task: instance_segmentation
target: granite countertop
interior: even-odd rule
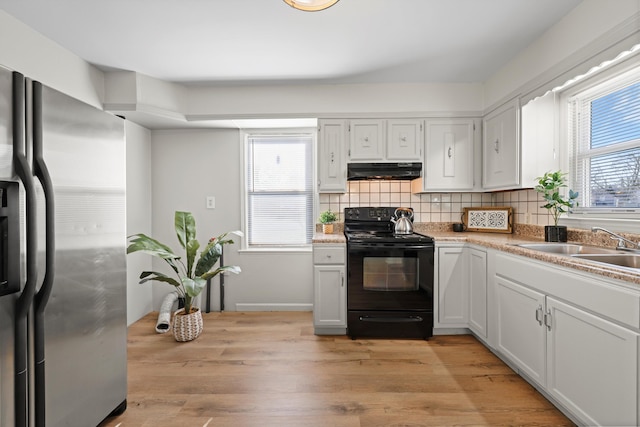
[[[521,247],[514,245],[525,243],[544,243],[544,239],[509,234],[501,235],[490,233],[464,232],[460,233],[435,232],[431,234],[437,242],[465,242],[495,249],[506,252],[531,258],[606,277],[623,281],[629,284],[640,285],[640,270],[634,271],[612,265],[597,264],[569,256],[538,251]],[[579,244],[583,242],[572,242]]]
[[[520,230],[528,232],[515,234],[471,232],[456,232],[450,231],[450,224],[437,226],[421,224],[416,224],[414,230],[433,237],[437,243],[455,242],[462,243],[469,243],[535,259],[610,278],[623,281],[627,284],[640,286],[640,269],[638,271],[595,263],[563,255],[542,252],[524,248],[515,245],[523,243],[545,243],[535,225],[532,230]],[[569,231],[569,243],[587,244],[599,246],[611,246],[609,239],[598,236],[579,230]],[[340,227],[332,234],[315,233],[312,242],[319,244],[343,244],[347,242]]]
[[[342,244],[346,243],[346,239],[343,233],[335,234],[337,233],[329,234],[325,234],[321,232],[317,232],[313,235],[312,242],[314,244],[332,244],[330,243],[338,244]]]

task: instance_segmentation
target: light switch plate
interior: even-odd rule
[[[207,209],[214,209],[215,207],[215,197],[213,196],[207,196],[206,201],[206,205]]]

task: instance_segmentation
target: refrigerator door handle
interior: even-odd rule
[[[26,202],[25,214],[26,232],[26,277],[23,291],[16,301],[15,312],[15,332],[14,336],[15,344],[14,354],[15,358],[15,423],[16,427],[28,426],[28,351],[28,329],[27,320],[35,292],[37,275],[37,205],[36,192],[31,171],[25,153],[25,116],[26,112],[25,99],[25,78],[21,73],[13,72],[13,161],[16,174],[24,186]]]
[[[55,208],[53,184],[43,156],[43,129],[42,106],[42,84],[38,82],[32,82],[32,123],[33,141],[32,145],[34,173],[42,185],[45,198],[45,273],[41,287],[35,296],[34,307],[34,380],[35,387],[34,394],[34,401],[35,423],[36,427],[45,427],[45,332],[44,311],[52,291],[55,271]]]

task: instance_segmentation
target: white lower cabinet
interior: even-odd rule
[[[488,303],[487,284],[487,255],[486,251],[475,248],[469,248],[469,318],[468,316],[469,327],[476,335],[485,340],[488,338],[488,330],[487,307]]]
[[[612,309],[626,299],[634,308],[638,303],[638,294],[626,289],[551,266],[542,265],[519,258],[500,256],[494,283],[496,327],[495,349],[526,378],[539,386],[558,404],[584,425],[615,426],[637,426],[639,421],[639,355],[640,335],[638,331],[637,313],[622,313],[617,317]],[[597,312],[598,308],[623,322],[631,318],[628,328]],[[590,308],[584,308],[566,301],[566,295],[575,295],[575,300]],[[559,295],[551,295],[554,288]]]
[[[559,403],[581,418],[588,425],[617,426],[638,426],[638,334],[604,319],[550,297],[546,298],[546,310],[548,318],[547,349],[547,390]]]
[[[487,303],[487,278],[486,251],[465,245],[455,244],[450,244],[437,247],[437,291],[438,305],[436,327],[445,328],[468,328],[485,341],[488,334]]]
[[[462,245],[455,246],[438,247],[438,271],[437,269],[438,292],[437,296],[438,302],[438,312],[435,327],[449,327],[464,328],[468,327],[468,318],[469,306],[468,302],[469,290],[469,273],[468,250]]]
[[[318,327],[346,327],[346,314],[345,299],[343,296],[343,290],[345,286],[345,270],[344,266],[314,266],[314,325]]]
[[[342,335],[346,334],[347,321],[345,263],[345,245],[332,246],[325,244],[319,244],[313,246],[314,272],[314,299],[313,310],[314,330],[317,335]]]
[[[495,281],[496,289],[496,312],[497,320],[496,343],[497,350],[505,356],[523,372],[526,376],[540,385],[545,386],[545,356],[546,345],[545,336],[546,332],[542,325],[544,302],[544,295],[540,293],[519,285],[501,277],[497,277]]]

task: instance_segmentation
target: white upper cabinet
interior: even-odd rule
[[[402,119],[395,119],[393,120],[387,120],[386,158],[393,161],[397,160],[402,161],[408,160],[421,161],[421,151],[424,138],[423,135],[423,127],[422,120]]]
[[[360,120],[350,120],[350,141],[349,160],[369,161],[384,160],[385,155],[384,150],[384,120],[364,119]]]
[[[347,191],[346,166],[346,147],[347,125],[346,120],[320,120],[319,125],[318,150],[318,191],[321,193],[343,193]]]
[[[519,126],[519,104],[517,98],[485,116],[483,122],[483,188],[489,190],[516,188],[520,185],[520,149]]]
[[[558,150],[557,99],[555,93],[551,92],[544,96],[533,100],[521,107],[517,98],[508,102],[485,116],[483,121],[482,186],[484,190],[503,190],[525,188],[533,188],[536,178],[549,171],[553,171],[559,169]]]
[[[557,115],[559,110],[558,103],[558,95],[554,92],[549,92],[544,96],[537,98],[522,106],[521,111],[521,126],[523,171],[522,175],[523,187],[532,187],[536,177],[542,176],[545,172],[558,170],[560,166],[559,159],[559,132]]]
[[[418,119],[355,119],[350,121],[349,138],[349,161],[358,162],[406,162],[414,162],[421,161],[421,153],[424,137],[422,120]]]
[[[318,130],[318,193],[345,193],[347,189],[347,162],[422,162],[422,149],[424,142],[423,119],[320,119]]]
[[[425,164],[421,191],[468,191],[474,189],[474,145],[476,129],[475,119],[426,119],[425,124]]]

